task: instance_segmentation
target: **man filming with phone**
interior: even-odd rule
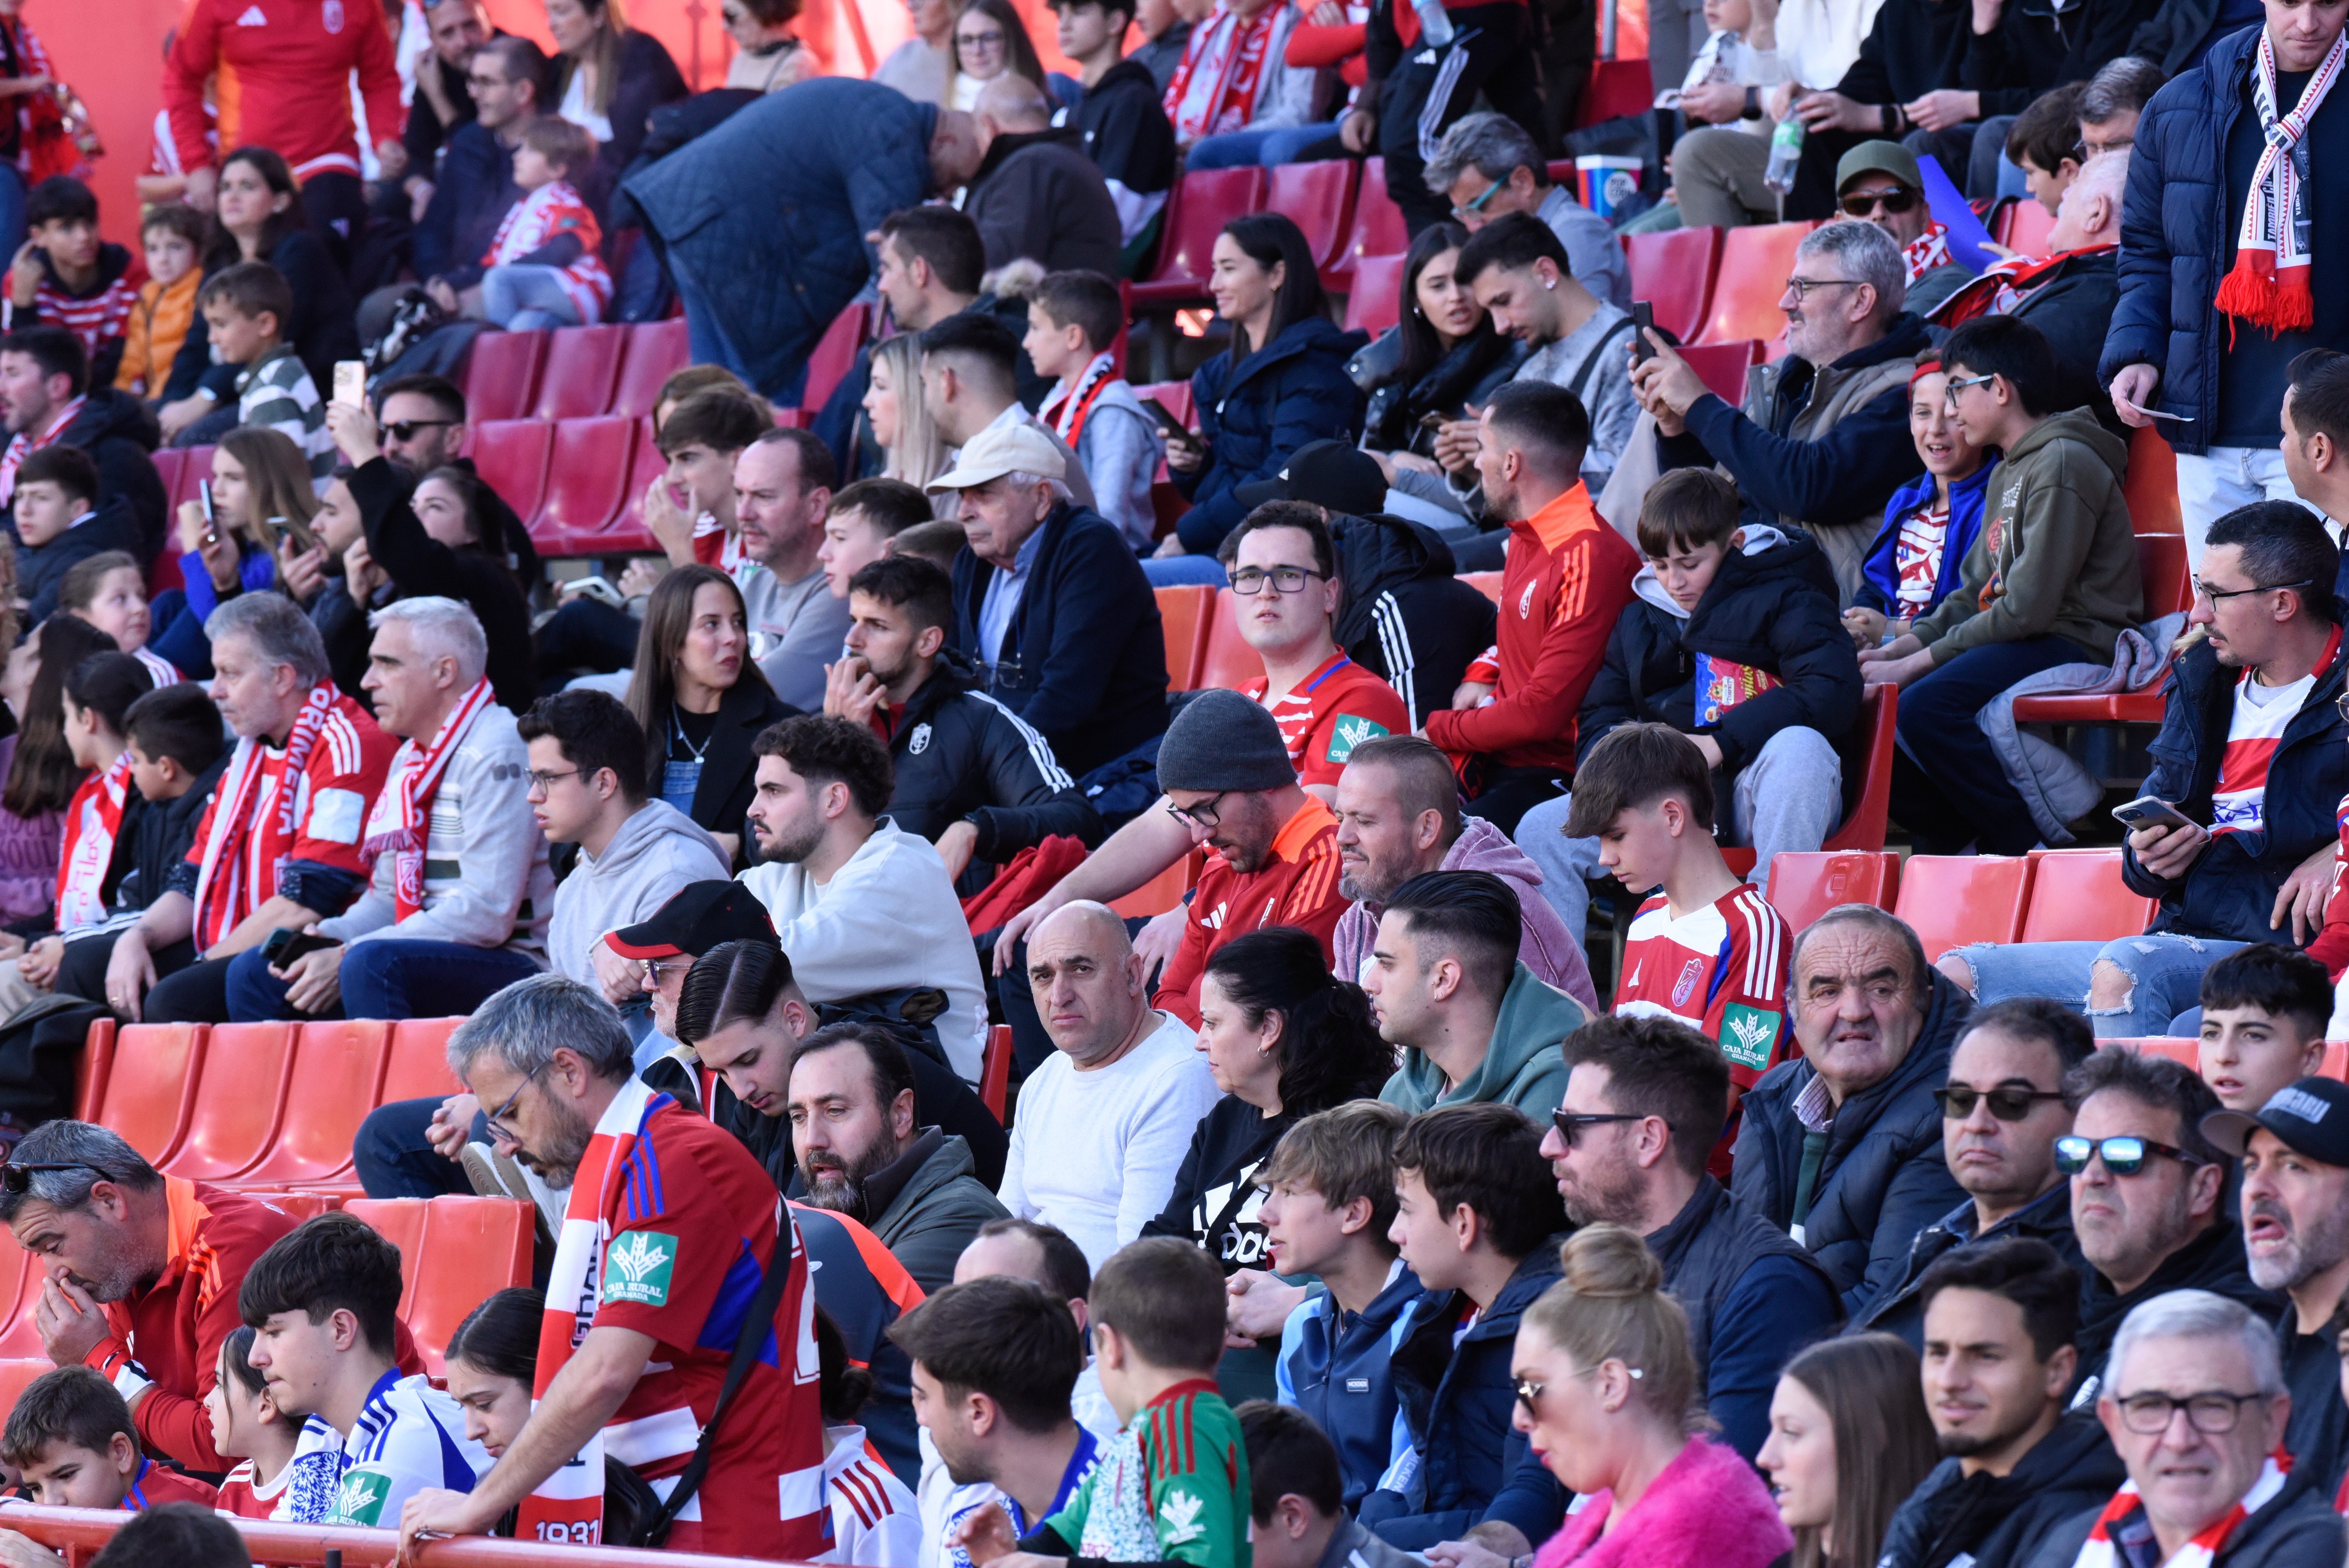
[[[2296,503],[2263,501],[2232,511],[2213,523],[2193,586],[2189,644],[2173,663],[2144,800],[2129,802],[2123,877],[2131,891],[2160,901],[2147,934],[2125,940],[1967,946],[1940,956],[1939,968],[1985,1004],[2023,995],[2085,998],[2086,1016],[2099,1038],[2130,1038],[2178,1034],[2172,1023],[2197,1005],[2201,974],[2216,959],[2253,942],[2307,944],[2322,926],[2340,835],[2334,806],[2349,789],[2349,725],[2337,707],[2344,687],[2342,606],[2332,590],[2340,556],[2316,516]]]

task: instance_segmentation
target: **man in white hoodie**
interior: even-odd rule
[[[748,817],[762,861],[738,878],[766,906],[804,992],[819,1005],[850,1002],[933,1031],[950,1066],[968,1082],[978,1082],[987,1026],[982,983],[970,934],[944,862],[929,841],[900,829],[884,815],[893,789],[893,769],[886,751],[869,727],[835,717],[801,716],[776,724],[756,738],[756,791]]]

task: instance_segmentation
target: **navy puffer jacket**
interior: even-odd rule
[[[1247,511],[1236,495],[1238,485],[1276,477],[1294,452],[1310,441],[1326,438],[1354,441],[1361,428],[1366,396],[1346,372],[1346,362],[1367,343],[1367,334],[1345,331],[1316,314],[1288,325],[1263,347],[1235,364],[1228,353],[1216,355],[1195,371],[1191,378],[1201,438],[1210,445],[1209,462],[1193,475],[1174,474],[1177,488],[1195,504],[1176,526],[1186,552],[1210,555]]]

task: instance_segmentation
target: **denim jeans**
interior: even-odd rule
[[[1892,777],[1891,816],[1921,840],[1925,853],[1959,853],[1970,843],[1984,853],[2018,854],[2032,849],[2040,836],[2027,806],[2008,778],[1976,717],[1982,708],[2019,681],[2057,665],[2084,661],[2100,663],[2090,651],[2063,636],[2048,634],[1969,649],[1930,671],[1900,691],[1896,723],[1899,748]]]
[[[2061,942],[2005,944],[1977,944],[1950,950],[1973,971],[1977,1006],[2021,996],[2042,996],[2078,1010],[2088,1019],[2097,1038],[2137,1038],[2167,1035],[2179,1016],[2198,1007],[2202,975],[2210,965],[2248,944],[2240,942],[2152,933],[2106,942]],[[2121,1007],[2100,1009],[2088,1006],[2094,965],[2100,960],[2115,965],[2130,977],[2129,992]]]
[[[1202,139],[1194,145],[1185,159],[1185,169],[1194,170],[1270,166],[1299,161],[1301,154],[1315,144],[1338,134],[1340,120],[1320,124],[1289,127],[1248,128]]]
[[[441,942],[380,939],[347,946],[340,967],[341,1016],[351,1018],[440,1017],[471,1014],[487,998],[511,983],[542,972],[540,964],[512,951]],[[228,1010],[232,1022],[263,1021],[296,1016],[286,1009],[287,983],[273,975],[258,947],[228,960]]]
[[[489,322],[512,331],[543,330],[558,326],[584,325],[577,307],[562,287],[562,270],[548,265],[514,263],[490,267],[482,277],[482,310]]]
[[[385,1104],[367,1114],[354,1140],[355,1171],[369,1198],[427,1198],[445,1194],[466,1195],[473,1191],[461,1163],[444,1157],[430,1145],[426,1132],[443,1101],[442,1097],[429,1097]],[[489,1142],[485,1117],[477,1111],[472,1135],[473,1141]]]
[[[2261,448],[2213,447],[2201,454],[2178,453],[2176,459],[2177,486],[2190,569],[2199,569],[2207,533],[2211,524],[2231,511],[2263,500],[2302,501],[2286,473],[2280,449],[2272,444]]]
[[[1220,562],[1212,555],[1187,554],[1174,557],[1146,557],[1142,562],[1145,576],[1154,588],[1176,585],[1203,584],[1217,587],[1226,586],[1227,580],[1226,571]]]

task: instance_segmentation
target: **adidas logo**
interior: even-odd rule
[[[258,5],[251,5],[238,17],[235,26],[242,27],[260,27],[268,26],[267,19]]]

